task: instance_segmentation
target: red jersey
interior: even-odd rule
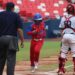
[[[32,36],[32,39],[41,39],[39,38],[43,39],[46,35],[45,26],[43,22],[39,25],[37,25],[33,24],[32,26],[32,30],[28,32],[29,33],[27,34]],[[33,33],[34,29],[36,32],[37,33]]]

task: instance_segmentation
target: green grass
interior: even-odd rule
[[[44,71],[53,71],[58,68],[58,64],[53,64],[49,65],[51,64],[47,65],[43,64],[45,65],[41,65],[39,68],[39,70]]]
[[[54,41],[45,41],[45,42],[41,50],[40,58],[49,57],[53,55],[55,55],[59,53],[60,46],[60,42]],[[17,61],[28,60],[29,60],[30,56],[30,41],[27,41],[23,44],[25,44],[25,48],[19,48],[20,50],[17,54]]]
[[[41,58],[39,59],[48,57],[58,55],[60,51],[59,52],[60,48],[60,42],[58,41],[45,41],[45,42],[41,50],[40,57]],[[25,48],[20,48],[20,50],[17,54],[17,61],[24,61],[24,60],[28,61],[30,57],[30,41],[25,41],[24,45],[25,43]],[[58,64],[51,64],[47,65],[43,64],[45,65],[40,65],[39,68],[39,70],[44,71],[51,71],[49,70],[53,71],[53,70],[58,68]],[[71,65],[72,65],[72,61],[67,61],[66,64],[66,66]],[[73,69],[72,68],[74,67],[70,67],[66,70],[68,71],[72,71]]]

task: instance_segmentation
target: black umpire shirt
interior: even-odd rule
[[[0,36],[7,35],[17,36],[17,28],[22,28],[22,22],[20,16],[14,12],[10,11],[2,11],[4,12],[0,12]]]

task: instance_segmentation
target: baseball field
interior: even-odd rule
[[[30,68],[30,61],[29,60],[30,56],[29,52],[30,54],[30,40],[26,40],[24,44],[26,45],[24,46],[26,47],[22,48],[19,47],[20,50],[17,54],[17,60],[15,72],[16,74],[14,75],[57,75],[57,73],[56,73],[58,69],[58,58],[60,50],[60,43],[61,43],[60,39],[51,39],[49,40],[45,40],[45,42],[41,50],[39,64],[39,69],[34,73],[35,74],[31,73]],[[73,66],[72,63],[71,59],[72,61],[71,54],[68,54],[67,58],[68,56],[67,60],[68,58],[68,61],[66,61],[66,66],[65,67],[67,70],[66,75],[72,75],[72,70]],[[6,71],[6,68],[5,69]]]

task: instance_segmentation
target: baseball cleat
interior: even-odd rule
[[[64,75],[64,73],[63,72],[59,72],[58,75]]]
[[[73,72],[73,75],[75,75],[75,72]]]
[[[31,68],[31,72],[34,73],[35,71],[35,69],[33,65]]]
[[[34,69],[30,71],[33,73],[36,71]]]
[[[64,75],[66,71],[66,69],[62,69],[57,72],[58,74],[59,75]]]

